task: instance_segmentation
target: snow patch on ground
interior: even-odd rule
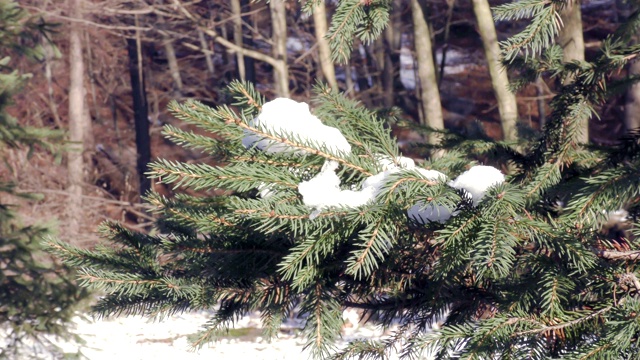
[[[303,323],[303,319],[295,318],[285,321],[277,338],[270,343],[261,337],[260,312],[252,313],[238,320],[234,327],[233,336],[226,336],[197,350],[190,349],[189,337],[197,332],[200,326],[208,320],[211,314],[206,312],[194,312],[175,315],[161,321],[152,321],[139,317],[122,317],[94,320],[85,316],[77,316],[73,319],[74,327],[73,332],[82,337],[86,343],[82,345],[69,341],[53,340],[64,352],[71,354],[80,354],[89,360],[149,360],[178,359],[182,360],[203,359],[230,360],[252,359],[261,360],[292,359],[308,359],[310,354],[302,351],[306,341],[300,334]],[[347,325],[343,330],[343,338],[337,343],[338,348],[343,347],[350,341],[358,339],[380,339],[389,334],[393,329],[384,333],[380,328],[367,324],[359,324],[359,317],[355,311],[345,311],[344,315]],[[36,358],[47,359],[58,357],[43,349]],[[243,335],[237,335],[241,329]]]

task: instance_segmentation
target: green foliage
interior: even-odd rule
[[[423,169],[437,169],[452,179],[481,159],[511,171],[505,183],[491,187],[476,207],[463,191],[453,189],[441,181],[427,180],[417,171],[401,171],[388,176],[374,201],[359,207],[330,207],[311,218],[296,185],[315,176],[327,159],[337,163],[342,189],[359,188],[366,178],[381,171],[380,156],[396,159],[400,153],[390,132],[387,119],[324,86],[317,85],[314,112],[324,123],[338,128],[353,147],[350,154],[333,154],[323,145],[289,134],[275,133],[253,126],[250,120],[260,112],[264,100],[250,84],[235,82],[229,86],[236,103],[212,108],[195,101],[170,104],[175,116],[208,132],[211,138],[166,128],[167,135],[180,144],[205,151],[225,166],[158,161],[152,165],[149,175],[166,184],[216,194],[203,198],[184,194],[168,199],[156,194],[148,197],[160,217],[158,235],[139,234],[111,222],[102,226],[103,236],[116,245],[84,251],[56,241],[50,245],[67,264],[80,268],[83,284],[107,293],[94,310],[102,316],[121,314],[164,315],[186,310],[217,309],[193,344],[198,347],[226,332],[240,316],[254,310],[262,311],[266,336],[275,337],[279,323],[297,309],[304,315],[308,349],[315,358],[385,358],[398,348],[405,358],[417,358],[428,352],[437,358],[592,359],[634,358],[639,355],[640,277],[637,215],[640,210],[640,133],[632,133],[614,147],[590,151],[576,141],[579,120],[597,115],[597,109],[610,95],[611,74],[619,72],[640,50],[636,45],[629,46],[624,30],[604,41],[600,54],[589,62],[560,63],[558,49],[549,45],[557,30],[556,15],[563,2],[521,2],[505,5],[496,12],[499,19],[533,18],[525,31],[504,43],[506,60],[525,73],[522,84],[544,75],[575,79],[561,88],[550,104],[553,110],[541,134],[518,145],[491,140],[480,132],[472,139],[444,132],[440,147],[447,151],[443,156],[420,163]],[[342,324],[340,312],[345,307],[362,309],[365,318],[387,327],[398,321],[397,330],[387,340],[374,342],[355,341],[342,349],[334,349]],[[306,152],[302,155],[270,154],[242,146],[241,140],[246,131]],[[419,202],[446,208],[455,214],[448,221],[421,224],[409,218],[406,210]],[[374,2],[341,2],[335,34],[342,30],[355,34],[363,16],[361,6]],[[612,211],[625,208],[630,216],[619,223],[624,231],[607,231]],[[622,29],[636,29],[635,25],[623,25]]]
[[[75,306],[85,293],[69,279],[69,268],[56,262],[44,252],[40,243],[44,236],[51,234],[51,227],[35,225],[27,226],[22,225],[16,215],[16,206],[8,203],[0,203],[0,326],[5,336],[0,343],[0,358],[23,358],[30,354],[22,353],[20,344],[26,340],[45,342],[44,334],[51,334],[59,336],[70,336],[66,329],[66,324],[73,315]],[[36,147],[52,150],[53,142],[61,138],[62,133],[45,129],[27,128],[20,126],[16,120],[7,113],[6,108],[11,102],[12,96],[19,90],[21,85],[30,76],[11,69],[11,60],[7,57],[0,61],[0,155],[8,148],[28,147],[32,150]],[[15,4],[9,1],[0,1],[0,46],[20,59],[25,59],[21,55],[35,56],[39,51],[31,46],[41,37],[33,31],[43,29],[45,25],[35,23]],[[0,178],[0,197],[4,201],[14,201],[18,199],[38,199],[36,195],[17,192],[13,183],[9,183]]]
[[[356,37],[366,44],[370,43],[378,37],[386,26],[389,20],[390,0],[342,0],[339,4],[332,18],[331,24],[327,36],[330,44],[333,60],[339,63],[346,63],[350,56],[353,46],[353,40]],[[307,10],[312,10],[313,1],[308,1]]]

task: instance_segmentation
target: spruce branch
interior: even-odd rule
[[[295,141],[295,140],[269,133],[263,130],[249,125],[239,119],[230,118],[229,120],[233,120],[238,127],[256,134],[262,138],[275,141],[275,142],[287,145],[324,158],[328,160],[335,161],[345,166],[355,170],[366,176],[374,175],[362,167],[352,163],[346,159],[331,154],[323,150],[314,148],[299,141]]]
[[[511,336],[514,337],[519,337],[532,334],[540,334],[551,333],[568,328],[598,317],[612,310],[613,308],[612,306],[608,306],[593,312],[590,312],[583,316],[574,319],[570,321],[548,326],[542,326],[537,328],[513,333]],[[517,318],[512,318],[508,320],[508,321],[514,324],[522,320]],[[530,322],[529,318],[524,321]],[[533,323],[537,324],[538,322]]]

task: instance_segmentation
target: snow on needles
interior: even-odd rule
[[[341,181],[335,172],[339,164],[334,161],[326,161],[319,174],[307,181],[301,182],[298,186],[298,191],[302,195],[304,204],[315,209],[310,216],[311,220],[319,215],[323,209],[331,207],[356,207],[361,206],[367,203],[375,197],[374,190],[371,186],[360,191],[346,190],[341,190],[340,185]]]
[[[471,197],[474,207],[478,205],[490,187],[504,183],[505,178],[503,174],[496,168],[489,166],[478,165],[472,167],[467,171],[458,176],[455,180],[449,182],[448,185],[454,188],[462,190]],[[436,222],[443,223],[456,214],[451,212],[448,208],[439,205],[427,204],[421,201],[408,210],[409,217],[420,223]],[[426,175],[425,175],[428,179],[437,180]]]
[[[435,181],[446,180],[446,175],[434,170],[416,168],[413,160],[405,157],[398,157],[394,160],[386,156],[378,155],[376,158],[380,167],[383,171],[367,178],[361,185],[361,190],[340,190],[341,182],[335,171],[338,167],[338,163],[331,161],[326,161],[319,174],[309,180],[299,184],[298,189],[303,198],[303,203],[314,209],[309,219],[314,219],[325,209],[333,207],[355,208],[373,202],[381,190],[390,175],[398,172],[414,170],[426,179]],[[423,205],[414,211],[424,215],[426,221],[438,221],[434,218],[447,214],[445,221],[450,215],[450,211],[443,207],[435,208],[432,204],[426,207]],[[425,213],[430,211],[429,206],[437,211],[430,217]]]
[[[338,129],[325,125],[315,116],[311,114],[307,103],[295,101],[287,98],[278,98],[263,105],[261,113],[249,122],[250,126],[271,135],[295,141],[301,141],[307,144],[311,144],[318,149],[324,148],[333,155],[339,156],[351,153],[351,147],[346,139]],[[295,149],[287,144],[268,139],[253,131],[245,130],[245,135],[241,141],[246,148],[255,147],[268,153],[292,152],[301,155],[307,152],[301,149]]]
[[[434,181],[446,181],[446,175],[434,170],[428,170],[416,167],[412,159],[400,156],[395,159],[386,155],[374,154],[374,158],[381,172],[365,179],[361,185],[345,190],[341,189],[341,181],[336,172],[340,163],[330,160],[326,161],[318,174],[309,180],[300,182],[297,189],[302,196],[304,204],[313,210],[309,219],[314,219],[324,210],[330,208],[354,208],[373,203],[391,174],[406,171],[415,171],[426,179]],[[350,154],[351,147],[341,132],[336,128],[324,125],[318,118],[310,113],[308,104],[285,98],[278,98],[263,105],[261,113],[254,119],[249,122],[250,126],[276,137],[305,143],[338,156]],[[472,198],[473,206],[477,206],[490,187],[504,182],[504,175],[497,169],[490,166],[474,166],[447,185],[462,190]],[[408,209],[408,217],[419,223],[437,222],[443,223],[456,214],[448,208],[440,205],[420,201]],[[297,149],[281,141],[268,139],[256,132],[246,130],[242,143],[246,148],[253,147],[269,153],[291,153],[302,155],[307,152],[302,149]],[[273,191],[269,184],[263,184],[259,189],[261,197],[268,198]]]
[[[489,188],[503,183],[505,179],[504,175],[496,168],[489,166],[477,165],[479,166],[474,166],[467,171],[458,176],[455,180],[449,183],[450,186],[457,189],[464,189],[467,194],[469,194],[473,202],[473,206],[477,206],[486,193]]]

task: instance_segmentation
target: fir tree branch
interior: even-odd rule
[[[280,252],[275,250],[250,248],[251,249],[227,249],[215,248],[211,247],[199,248],[188,246],[179,246],[175,249],[179,251],[184,251],[202,254],[247,254],[262,253],[279,257],[286,255],[288,253]]]
[[[309,218],[309,214],[299,215],[278,214],[273,210],[267,212],[260,209],[236,209],[233,213],[240,214],[255,214],[259,216],[259,217],[275,219],[294,220],[303,220]],[[316,218],[329,217],[344,216],[352,213],[349,212],[338,211],[324,211],[317,215]]]
[[[540,328],[536,329],[526,330],[527,331],[516,332],[511,335],[513,337],[520,337],[526,335],[534,334],[549,333],[564,329],[584,322],[599,316],[609,311],[614,308],[612,306],[608,306],[604,308],[589,314],[583,317],[579,318],[566,322],[550,326],[544,326]],[[524,319],[512,318],[508,320],[513,323],[516,323]]]
[[[256,134],[263,138],[275,141],[299,149],[303,150],[312,154],[317,155],[329,160],[335,161],[345,166],[358,171],[364,175],[369,176],[373,175],[372,173],[361,167],[351,163],[346,160],[314,148],[292,141],[288,139],[267,133],[258,128],[252,127],[245,123],[241,119],[235,118],[228,118],[227,121],[232,121],[241,128]]]
[[[429,180],[421,177],[413,176],[409,177],[404,177],[394,182],[389,189],[387,197],[384,203],[388,204],[392,200],[392,196],[397,188],[401,186],[403,183],[410,182],[420,183],[425,184],[429,186],[437,186],[440,182],[436,180]]]

